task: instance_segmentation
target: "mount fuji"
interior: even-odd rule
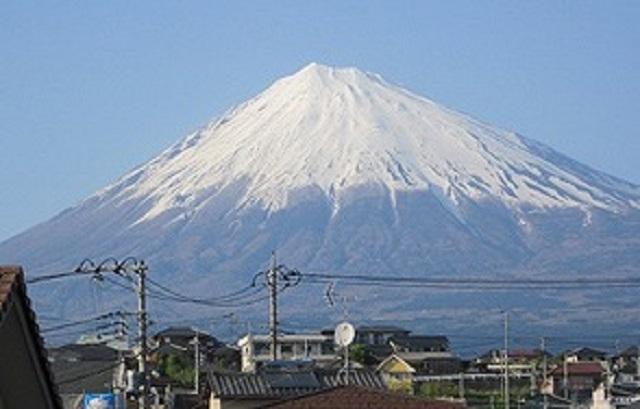
[[[350,68],[334,68],[312,63],[290,76],[278,80],[265,91],[190,134],[153,159],[59,215],[0,244],[0,261],[23,264],[32,275],[69,270],[85,257],[132,256],[145,258],[159,280],[170,281],[176,289],[198,296],[214,295],[251,280],[254,273],[266,266],[272,249],[276,249],[286,264],[304,271],[351,273],[377,275],[518,276],[543,277],[628,276],[640,262],[640,187],[579,163],[534,140],[494,127],[389,83],[377,75]],[[35,305],[69,313],[82,307],[77,282],[54,283],[41,292]],[[397,310],[398,300],[382,291],[370,294],[383,311]],[[403,300],[415,310],[424,309],[427,302],[418,294]]]

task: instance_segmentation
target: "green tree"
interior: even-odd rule
[[[388,381],[387,385],[390,391],[403,393],[408,394],[413,394],[413,388],[412,381],[407,379],[408,380],[400,380],[392,379]]]
[[[160,363],[160,371],[172,381],[184,386],[189,386],[193,384],[195,377],[195,371],[191,360],[181,355],[171,354],[163,357]]]
[[[454,397],[458,397],[458,390],[456,386],[450,383],[442,382],[428,382],[420,385],[417,391],[417,395],[431,398]]]
[[[367,356],[367,352],[365,344],[351,344],[349,351],[351,360],[352,360],[363,365],[366,365]]]

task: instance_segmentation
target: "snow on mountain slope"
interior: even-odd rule
[[[128,174],[115,184],[100,191],[98,197],[116,203],[144,198],[154,204],[136,223],[146,222],[171,209],[180,209],[189,214],[197,213],[212,195],[239,180],[246,180],[248,184],[244,197],[235,206],[239,208],[256,204],[273,211],[285,208],[292,199],[292,193],[311,186],[322,190],[336,212],[341,206],[345,192],[355,187],[376,185],[387,190],[393,201],[398,191],[429,190],[437,194],[449,208],[454,209],[462,195],[473,200],[496,199],[513,208],[528,206],[544,208],[597,208],[617,212],[640,207],[640,191],[637,187],[573,163],[542,145],[515,134],[492,127],[386,82],[381,77],[352,68],[340,69],[311,64],[291,76],[279,80],[261,94],[223,115],[221,119],[188,136],[153,160]]]
[[[286,264],[301,270],[379,275],[405,275],[571,277],[633,274],[640,262],[640,188],[577,163],[542,144],[483,123],[390,84],[377,76],[351,68],[339,69],[313,64],[278,81],[258,96],[233,109],[74,207],[0,244],[0,262],[23,264],[32,275],[72,270],[85,257],[95,258],[136,256],[147,261],[155,278],[189,295],[207,297],[245,286],[267,264],[274,248]],[[371,291],[363,295],[360,311],[370,318],[380,312],[401,312],[416,318],[439,302],[443,310],[459,304],[459,296]],[[92,288],[81,279],[57,281],[34,289],[37,307],[50,312],[82,316],[92,309]],[[504,294],[502,308],[536,308],[550,303],[543,293],[534,297]],[[104,307],[120,308],[132,298],[118,286],[109,291]],[[322,295],[310,296],[314,288],[302,285],[295,290],[301,306],[322,299]],[[476,298],[464,295],[467,308],[486,308],[487,293],[478,293]],[[477,325],[477,314],[466,314],[470,325]],[[180,319],[193,311],[179,311],[175,318]]]

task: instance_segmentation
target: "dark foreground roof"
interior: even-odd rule
[[[452,402],[427,400],[407,395],[372,389],[359,386],[350,385],[337,387],[301,396],[290,398],[280,402],[264,406],[270,408],[322,409],[383,409],[394,408],[417,409],[462,409],[464,405]]]
[[[118,357],[118,351],[108,346],[101,344],[68,344],[62,346],[48,349],[49,361],[104,361],[115,362]]]
[[[114,378],[114,374],[117,369],[117,362],[93,361],[79,361],[75,362],[57,361],[52,363],[52,368],[58,383],[59,392],[62,394],[81,394],[87,391],[94,393],[105,393],[110,391]]]
[[[10,407],[14,404],[28,405],[35,402],[37,395],[47,402],[47,408],[62,408],[62,404],[49,367],[47,356],[31,304],[28,297],[22,268],[17,266],[0,266],[0,369],[0,394],[6,407]],[[31,384],[25,379],[17,379],[20,370],[31,373],[37,378],[41,379],[41,384],[35,385]],[[20,368],[14,367],[16,359],[20,359]],[[24,359],[20,358],[22,353],[26,354]],[[9,378],[4,379],[2,373]]]
[[[348,383],[344,374],[334,371],[316,371],[272,373],[259,373],[255,374],[243,373],[223,374],[210,370],[208,374],[208,381],[213,395],[220,398],[239,399],[274,398],[280,398],[286,396],[294,396],[328,389],[346,384],[363,386],[376,389],[386,389],[385,383],[379,375],[370,371],[350,371]]]

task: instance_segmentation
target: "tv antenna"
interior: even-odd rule
[[[349,302],[356,301],[356,296],[351,296],[336,292],[336,283],[332,281],[328,285],[325,291],[324,297],[329,307],[332,308],[336,306],[339,303],[342,309],[343,320],[345,320],[349,317],[348,304]]]
[[[343,369],[338,373],[342,372],[345,373],[345,385],[349,385],[349,347],[353,342],[355,338],[355,329],[353,325],[348,322],[344,321],[337,325],[334,332],[334,343],[343,349],[344,357],[344,364]]]

